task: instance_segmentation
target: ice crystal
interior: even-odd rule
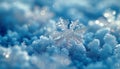
[[[61,18],[60,18],[58,22],[57,24],[56,22],[56,28],[57,26],[56,31],[53,31],[53,33],[51,37],[54,39],[56,44],[59,45],[56,43],[65,43],[66,46],[71,46],[71,42],[74,40],[77,44],[79,44],[83,42],[83,35],[86,29],[86,27],[82,24],[78,22],[80,21],[77,20],[73,22],[73,20],[69,25],[69,23]]]
[[[88,0],[71,0],[67,1],[59,0],[21,0],[0,0],[0,69],[54,69],[120,69],[120,4],[120,0],[99,0],[101,1],[95,0],[94,1]]]

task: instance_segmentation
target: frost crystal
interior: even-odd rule
[[[0,0],[0,69],[120,69],[120,4],[120,0],[93,0],[95,1],[87,0],[68,0],[70,1],[64,0]]]
[[[58,45],[58,43],[65,43],[66,46],[71,46],[71,43],[74,39],[75,42],[79,44],[83,42],[83,35],[85,31],[85,29],[86,29],[84,25],[80,23],[79,22],[78,20],[74,22],[71,22],[70,26],[69,24],[68,26],[68,22],[60,18],[58,23],[56,24],[57,28],[55,32],[54,30],[53,33],[51,37],[54,39],[56,44]]]

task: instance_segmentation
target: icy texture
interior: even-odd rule
[[[69,0],[69,2],[64,0],[10,0],[0,0],[0,69],[120,69],[120,4],[120,0],[99,0],[101,1],[95,0]]]

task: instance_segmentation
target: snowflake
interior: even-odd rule
[[[81,44],[83,42],[82,37],[83,39],[83,35],[86,29],[86,28],[83,24],[79,23],[79,20],[73,21],[71,21],[70,25],[69,22],[61,18],[60,18],[58,22],[56,24],[56,30],[53,32],[51,37],[55,40],[55,44],[59,46],[60,44],[60,46],[63,45],[59,43],[61,43],[65,44],[67,46],[71,46],[72,44],[72,42],[74,42],[78,44]]]

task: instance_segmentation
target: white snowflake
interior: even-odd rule
[[[79,23],[79,20],[74,21],[74,23],[72,20],[70,26],[68,22],[69,21],[63,20],[65,19],[60,18],[58,22],[56,24],[56,31],[53,32],[51,36],[53,36],[51,37],[55,40],[55,44],[59,46],[60,45],[62,45],[59,43],[65,43],[66,46],[71,46],[72,43],[70,42],[74,42],[78,44],[82,43],[83,40],[82,40],[84,32],[85,32],[86,28],[83,24]]]

